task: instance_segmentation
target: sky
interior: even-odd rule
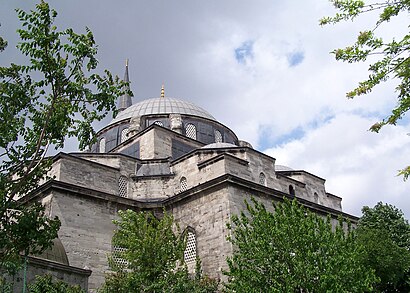
[[[403,210],[407,219],[410,219],[410,180],[405,182],[396,173],[410,163],[410,120],[407,114],[397,126],[384,127],[379,135],[368,131],[371,125],[387,116],[396,103],[395,80],[379,86],[371,94],[353,99],[347,99],[345,94],[368,76],[368,64],[351,64],[336,61],[330,52],[337,48],[348,46],[355,40],[357,33],[369,28],[374,20],[372,14],[355,21],[320,27],[319,19],[324,16],[331,16],[336,12],[328,0],[283,1],[277,0],[213,0],[205,1],[183,0],[170,1],[164,0],[140,1],[77,0],[63,1],[52,0],[48,2],[59,13],[56,22],[58,28],[72,28],[78,33],[85,33],[85,26],[90,28],[99,47],[98,57],[100,70],[106,69],[122,77],[124,73],[125,60],[129,58],[129,70],[134,103],[150,97],[159,97],[162,83],[167,96],[187,100],[209,111],[217,120],[231,128],[241,140],[249,141],[254,148],[276,158],[276,164],[307,171],[326,179],[326,190],[343,198],[342,205],[344,211],[360,217],[362,206],[373,206],[379,201],[392,204]],[[25,61],[15,49],[18,39],[16,31],[20,26],[14,8],[34,9],[36,1],[20,0],[0,0],[0,35],[9,41],[9,46],[0,56],[0,66]],[[408,20],[405,15],[392,21],[381,32],[385,37],[399,36],[405,32]],[[66,150],[75,149],[75,143],[69,141]]]

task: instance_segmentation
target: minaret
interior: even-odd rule
[[[118,110],[119,112],[124,110],[132,105],[132,101],[131,96],[127,93],[126,92],[123,96],[119,97],[118,102]],[[126,59],[126,64],[124,78],[123,80],[128,83],[129,83],[128,63],[128,59]],[[125,89],[129,91],[130,89],[129,84],[128,84]]]

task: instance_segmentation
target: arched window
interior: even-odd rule
[[[160,126],[163,127],[163,122],[161,121],[157,121],[159,120],[155,121],[152,123]]]
[[[266,186],[266,177],[264,173],[262,171],[259,175],[259,184]]]
[[[289,194],[291,195],[295,195],[295,190],[293,186],[291,185],[289,185]]]
[[[224,141],[223,140],[221,132],[218,130],[214,130],[215,141],[216,143],[220,143]]]
[[[123,197],[127,197],[127,186],[128,181],[126,176],[120,176],[119,179],[118,184],[119,192],[119,196]]]
[[[196,237],[195,232],[193,229],[189,228],[187,231],[186,246],[184,253],[184,259],[185,263],[191,263],[196,261],[197,252],[196,241]]]
[[[318,203],[319,199],[318,200],[318,195],[315,191],[314,193],[314,202],[317,203]]]
[[[101,138],[99,142],[99,151],[100,153],[104,153],[106,148],[106,140],[105,138]]]
[[[180,180],[180,192],[182,192],[188,189],[187,180],[185,177],[182,177]]]
[[[127,140],[128,138],[129,129],[128,128],[124,128],[121,132],[120,143],[121,143]]]
[[[122,268],[126,267],[129,263],[128,262],[124,257],[124,253],[128,250],[125,248],[117,246],[113,246],[111,256],[113,261],[115,265]]]
[[[186,125],[185,130],[186,136],[188,137],[196,140],[197,139],[196,126],[194,124],[190,123]]]

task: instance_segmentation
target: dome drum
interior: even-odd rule
[[[170,98],[157,98],[138,103],[124,110],[106,127],[99,132],[97,142],[91,147],[90,151],[94,153],[105,153],[110,151],[125,141],[139,132],[155,124],[173,131],[200,142],[206,145],[215,142],[223,142],[238,145],[238,139],[234,132],[225,126],[218,122],[208,113],[204,110],[190,103]],[[161,106],[162,100],[168,101],[170,105]],[[161,113],[170,109],[175,111],[171,113]],[[156,111],[153,107],[157,107]]]

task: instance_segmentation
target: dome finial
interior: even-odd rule
[[[161,91],[161,98],[164,98],[165,96],[164,84],[162,84]]]

